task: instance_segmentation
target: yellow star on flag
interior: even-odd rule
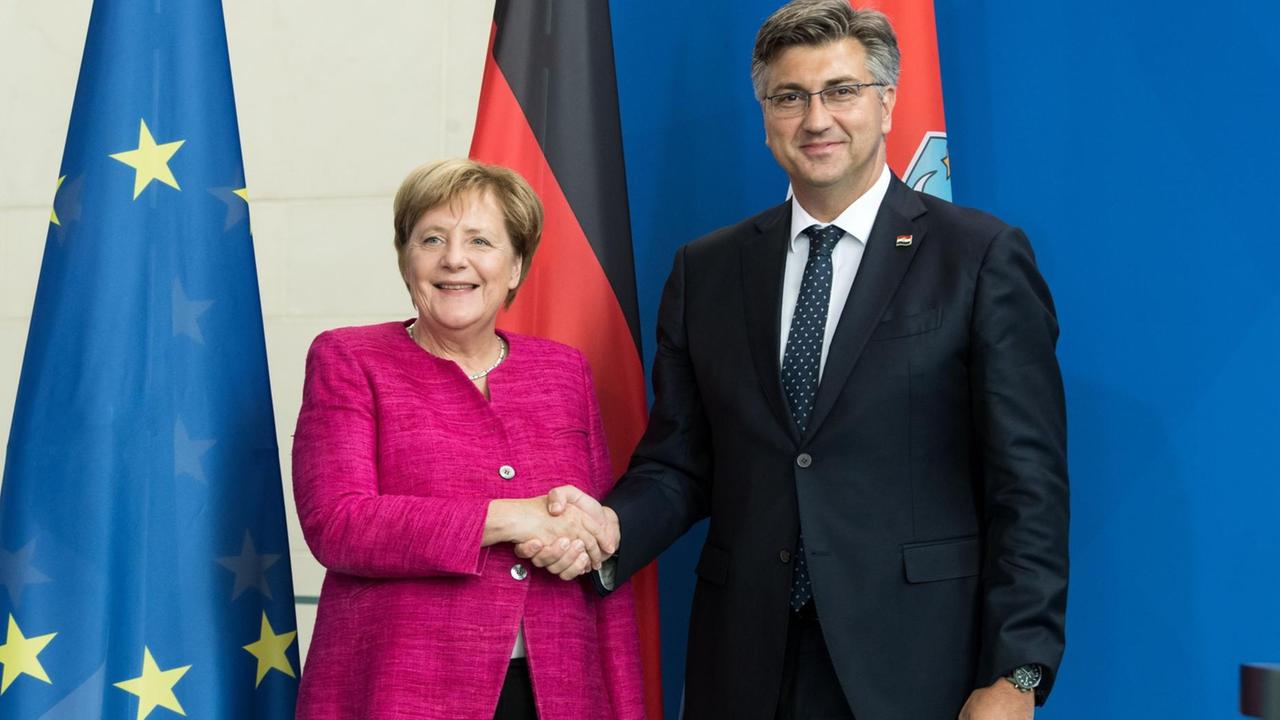
[[[54,633],[28,638],[24,636],[12,614],[9,614],[6,643],[0,646],[0,664],[3,664],[3,675],[0,681],[0,694],[4,694],[21,673],[28,675],[48,683],[52,683],[38,658],[39,654],[58,633]]]
[[[51,217],[50,219],[53,224],[60,226],[60,222],[56,212],[56,196],[58,191],[65,180],[67,176],[60,176],[57,181],[57,185],[55,189],[55,203],[53,207],[51,207]]]
[[[231,191],[236,195],[240,197],[246,202],[249,200],[247,188],[242,188]]]
[[[136,172],[133,199],[136,199],[152,180],[158,180],[176,189],[181,189],[167,164],[186,140],[180,140],[157,145],[144,120],[141,120],[138,145],[137,149],[111,154],[110,157],[134,168]]]
[[[265,675],[273,668],[293,678],[297,678],[285,653],[296,637],[296,630],[276,635],[263,611],[260,630],[260,637],[257,641],[242,647],[257,659],[257,679],[254,687],[259,686]]]
[[[191,667],[191,665],[165,670],[161,670],[153,658],[148,647],[144,647],[144,653],[142,674],[135,678],[115,683],[114,686],[139,697],[139,702],[136,720],[143,720],[158,706],[171,710],[185,716],[185,712],[173,691],[175,685]]]

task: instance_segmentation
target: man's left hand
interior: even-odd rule
[[[1021,692],[1005,678],[998,678],[992,685],[974,690],[959,713],[959,720],[1032,720],[1034,716],[1034,692]]]

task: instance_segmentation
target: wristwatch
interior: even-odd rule
[[[605,591],[612,591],[616,589],[615,585],[617,560],[616,555],[603,562],[601,567],[598,572],[600,584]]]
[[[1027,664],[1015,668],[1005,679],[1014,685],[1022,693],[1030,692],[1039,686],[1041,682],[1043,674],[1040,666],[1036,664]]]

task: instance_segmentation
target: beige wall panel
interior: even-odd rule
[[[38,278],[39,269],[50,224],[50,210],[46,205],[22,207],[0,207],[0,318],[29,318]],[[51,191],[48,199],[53,199]]]
[[[406,171],[425,158],[467,153],[492,15],[492,2],[382,1],[375,3],[227,0],[225,7],[247,175],[251,197],[311,197],[388,196]]]
[[[53,2],[32,2],[25,0],[0,2],[0,79],[0,157],[4,171],[0,173],[0,207],[29,206],[48,206],[52,200],[63,150],[88,23],[91,0],[57,0]],[[6,297],[2,312],[7,316],[10,311]],[[34,242],[41,242],[45,234],[41,230]]]
[[[317,606],[304,604],[296,607],[298,632],[297,639],[300,660],[305,663],[305,657],[311,641],[316,615]]]
[[[5,441],[0,447],[0,468],[4,464],[18,381],[43,249],[49,221],[48,208],[32,207],[12,209],[0,207],[0,435]]]
[[[6,441],[0,448],[0,467],[3,467],[7,447],[17,389],[17,384],[28,331],[29,318],[0,317],[0,376],[3,380],[0,390],[0,436]]]
[[[252,218],[264,315],[313,317],[382,316],[389,312],[406,313],[410,306],[407,293],[399,278],[392,241],[391,200],[387,197],[253,203]]]

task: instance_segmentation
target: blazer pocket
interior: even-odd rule
[[[728,576],[730,556],[729,552],[709,543],[705,543],[695,570],[698,577],[711,583],[723,586],[726,582]]]
[[[920,334],[937,329],[941,322],[941,308],[933,308],[922,312],[884,319],[880,322],[870,338],[873,341],[890,339]]]
[[[906,545],[902,547],[903,560],[906,579],[909,583],[921,583],[969,577],[979,574],[981,567],[981,545],[978,536],[964,538]]]

